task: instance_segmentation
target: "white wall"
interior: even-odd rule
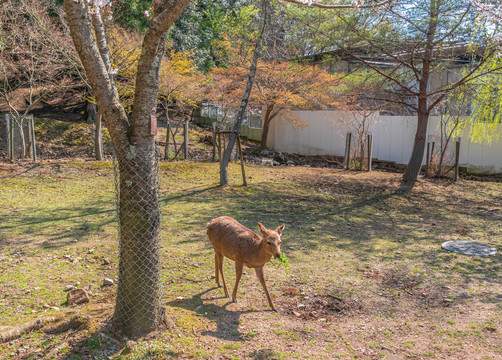
[[[293,111],[274,120],[271,125],[268,140],[268,147],[276,151],[306,155],[328,155],[343,156],[345,144],[345,134],[348,128],[342,124],[354,115],[348,113],[329,111]],[[373,133],[373,156],[381,160],[393,161],[400,164],[406,164],[410,158],[416,130],[416,116],[375,116],[369,131]],[[469,140],[469,128],[467,128],[462,135],[460,158],[460,166],[466,166],[471,170],[489,172],[502,173],[502,141],[486,145],[474,143]],[[438,134],[439,117],[431,117],[428,126],[428,134]],[[294,117],[306,126],[294,127],[287,117]],[[502,124],[496,130],[502,133]]]

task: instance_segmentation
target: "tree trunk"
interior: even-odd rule
[[[265,10],[263,15],[264,19],[263,26],[257,40],[251,64],[246,87],[239,110],[236,121],[230,134],[228,145],[225,149],[220,164],[220,186],[228,186],[228,175],[227,170],[230,159],[231,153],[236,143],[237,136],[239,136],[241,126],[248,103],[254,82],[256,73],[258,60],[261,54],[262,44],[262,40],[265,29],[266,21],[266,13]],[[266,11],[266,3],[264,3],[264,8]]]
[[[188,5],[191,0],[163,1],[155,3],[152,18],[143,40],[136,78],[132,118],[130,122],[123,107],[120,103],[117,90],[109,71],[106,42],[102,41],[106,35],[98,18],[94,19],[94,34],[89,19],[88,3],[84,1],[64,0],[65,10],[73,41],[93,90],[94,95],[115,147],[120,178],[118,183],[120,240],[119,278],[116,305],[112,323],[115,329],[129,336],[139,335],[148,332],[158,325],[162,317],[160,271],[160,207],[158,199],[158,185],[156,175],[154,137],[151,125],[151,118],[155,113],[158,91],[159,73],[168,29]]]
[[[429,115],[427,112],[419,112],[418,117],[417,129],[413,148],[411,156],[401,182],[401,190],[411,190],[414,186],[417,180],[418,175],[421,169],[422,162],[424,154],[426,139],[427,127]]]
[[[95,136],[94,140],[95,150],[95,157],[97,161],[102,161],[103,159],[103,154],[102,133],[102,116],[100,111],[96,117],[95,128]]]
[[[270,127],[270,121],[268,118],[264,118],[264,122],[263,123],[261,139],[260,146],[261,149],[266,149],[267,147],[268,135]]]
[[[145,333],[157,325],[161,319],[162,313],[160,271],[160,208],[154,151],[149,147],[132,147],[117,152],[120,172],[119,193],[120,256],[119,277],[116,305],[113,320],[114,326],[130,335]]]

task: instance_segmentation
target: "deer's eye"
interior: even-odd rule
[[[272,245],[272,242],[268,241],[268,244],[271,245]]]

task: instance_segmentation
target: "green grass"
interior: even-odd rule
[[[92,303],[76,309],[99,319],[92,327],[76,332],[82,338],[68,346],[73,357],[83,349],[99,357],[107,350],[115,358],[211,358],[221,355],[259,359],[324,359],[335,353],[337,358],[365,358],[361,348],[376,356],[388,348],[411,357],[432,357],[447,354],[450,348],[465,351],[474,348],[483,356],[494,357],[498,349],[492,342],[501,330],[502,309],[500,298],[501,254],[490,257],[469,257],[441,251],[440,243],[453,239],[479,240],[500,248],[502,232],[501,185],[496,183],[464,181],[455,184],[426,182],[410,194],[396,194],[398,175],[382,173],[369,174],[319,169],[246,166],[249,187],[240,186],[240,166],[231,163],[229,188],[218,188],[218,165],[209,163],[173,162],[161,164],[162,218],[162,277],[167,312],[174,320],[174,327],[162,331],[156,338],[137,343],[128,352],[98,335],[113,306],[115,287],[99,287],[104,277],[117,278],[118,251],[113,172],[110,162],[77,162],[45,163],[35,168],[14,168],[0,172],[0,326],[14,325],[43,315],[60,314],[72,309],[65,305],[65,285],[92,286]],[[239,288],[237,304],[229,304],[221,289],[214,289],[214,254],[205,234],[206,222],[220,215],[232,216],[256,232],[258,221],[272,229],[285,222],[282,251],[289,261],[287,274],[281,261],[274,260],[266,266],[267,285],[280,311],[278,315],[268,312],[265,298],[252,270],[247,268]],[[283,295],[285,287],[308,293],[328,293],[351,301],[348,312],[332,313],[327,323],[298,319],[286,309],[296,310],[296,302],[306,301],[300,296]],[[64,340],[39,334],[26,336],[24,341],[48,353]],[[230,292],[234,282],[233,264],[226,261],[225,273]],[[0,344],[0,358],[10,355],[14,348]],[[459,227],[469,228],[468,235],[458,234]],[[477,318],[471,318],[465,309],[475,310]],[[43,305],[56,306],[61,310],[48,310]],[[105,258],[111,261],[111,265],[102,265]]]

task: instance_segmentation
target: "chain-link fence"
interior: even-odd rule
[[[156,148],[152,147],[142,148],[130,146],[120,149],[115,148],[114,162],[120,246],[120,256],[117,301],[114,318],[114,324],[133,332],[140,332],[148,330],[160,321],[163,313],[160,276],[161,268],[160,258],[161,218],[159,175],[159,154]]]

